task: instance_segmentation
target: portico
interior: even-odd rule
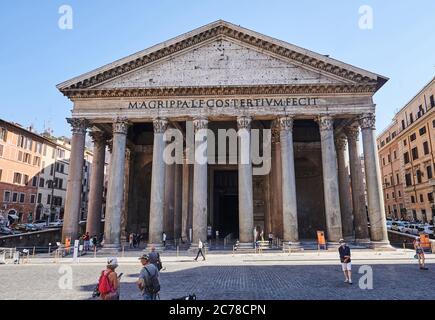
[[[315,239],[317,230],[325,231],[328,241],[335,244],[342,237],[379,247],[388,246],[379,169],[374,137],[376,107],[371,96],[388,80],[384,77],[223,21],[217,21],[61,84],[57,87],[74,103],[70,124],[73,130],[72,165],[76,163],[69,176],[63,238],[77,236],[77,203],[80,199],[80,167],[86,128],[100,135],[93,134],[96,148],[101,148],[101,138],[112,140],[104,235],[106,248],[119,248],[122,236],[130,232],[146,234],[149,245],[161,246],[162,231],[166,233],[169,240],[180,239],[195,246],[199,240],[206,241],[209,226],[222,237],[230,236],[249,246],[255,241],[254,228],[281,239],[288,245],[299,247],[307,240]],[[176,130],[181,138],[182,163],[167,163],[164,150],[171,142],[164,137],[168,129]],[[366,214],[361,165],[351,162],[359,158],[358,135],[354,134],[360,127],[362,132],[368,200]],[[228,151],[222,159],[217,141],[221,129],[237,132],[236,138],[224,137],[229,149],[236,147],[235,158]],[[100,192],[91,191],[92,210],[98,212]],[[101,187],[101,176],[95,172],[90,183],[97,189]],[[255,153],[261,154],[262,163],[256,163]],[[104,165],[104,161],[97,161],[95,167]],[[349,156],[344,155],[348,144]]]

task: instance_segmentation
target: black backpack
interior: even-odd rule
[[[159,292],[160,290],[160,285],[158,277],[158,272],[156,272],[152,277],[148,268],[144,267],[149,276],[147,279],[143,279],[145,280],[145,290],[150,293],[153,294],[155,294]]]

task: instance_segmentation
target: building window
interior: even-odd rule
[[[404,163],[406,164],[410,162],[409,155],[408,151],[407,153],[406,151],[404,154]]]
[[[406,139],[404,140],[403,141],[404,146],[408,145],[407,144],[407,140]]]
[[[16,192],[15,191],[12,195],[12,202],[16,203],[18,200],[18,193]]]
[[[31,164],[31,155],[28,153],[24,153],[23,162],[30,164]]]
[[[40,157],[35,156],[33,160],[33,165],[36,166],[40,166],[40,159],[41,161]]]
[[[25,201],[25,194],[24,193],[20,193],[19,203],[20,201],[20,203],[24,203]]]
[[[418,159],[418,148],[416,147],[415,146],[412,150],[412,159],[414,160]]]
[[[45,179],[44,178],[40,178],[39,181],[39,187],[44,188],[45,183]]]
[[[393,152],[394,156],[394,159],[397,159],[397,155],[396,151]]]
[[[431,192],[427,194],[428,201],[432,203],[433,203],[434,198],[433,197],[433,192]]]
[[[416,134],[414,133],[410,135],[410,141],[414,141],[416,138]]]
[[[405,174],[405,182],[407,187],[412,185],[412,182],[411,175],[412,174],[409,173]]]
[[[36,195],[32,194],[30,197],[30,203],[33,204],[34,204],[36,199]]]
[[[7,140],[7,130],[4,128],[0,128],[0,140],[4,141],[5,143]]]
[[[412,112],[409,116],[410,122],[411,125],[414,121]]]
[[[38,179],[35,175],[32,179],[32,185],[33,187],[37,187],[37,181]]]
[[[391,157],[389,153],[387,157],[388,159],[388,163],[392,162],[391,161]]]
[[[406,127],[405,122],[405,120],[401,120],[402,129],[403,131]]]
[[[432,179],[433,176],[432,171],[432,166],[430,165],[426,167],[427,173],[427,177],[428,179]]]
[[[39,205],[42,201],[42,194],[40,193],[39,192],[37,198],[37,202]]]
[[[22,175],[19,173],[15,172],[14,175],[13,183],[17,184],[21,184],[22,179]]]
[[[426,140],[423,144],[424,149],[424,153],[425,155],[429,154],[429,146],[427,141]]]
[[[415,203],[415,197],[413,196],[411,196],[411,203]]]
[[[420,170],[418,170],[416,171],[417,183],[422,183],[422,175]]]
[[[434,95],[431,95],[430,98],[430,104],[431,108],[434,107],[435,107],[435,102]]]
[[[389,197],[389,193],[386,193],[386,198],[388,201]]]
[[[398,195],[399,199],[401,196],[401,192],[402,191],[398,190]]]
[[[51,195],[48,195],[47,198],[47,205],[51,204]]]
[[[396,183],[399,184],[400,184],[399,176],[400,175],[396,173]]]
[[[423,194],[420,194],[420,202],[424,202],[424,199]]]
[[[24,179],[23,183],[26,185],[28,185],[29,180],[29,176],[28,175],[24,175]]]
[[[385,167],[385,158],[382,158],[382,162]]]
[[[3,202],[10,202],[11,192],[9,191],[5,191],[4,193]]]
[[[3,145],[0,144],[0,157],[4,156],[3,155],[3,149],[4,149]]]
[[[420,127],[419,132],[420,136],[424,135],[425,133],[426,135],[426,127],[425,126],[421,128]]]
[[[395,192],[393,190],[392,195],[393,200],[395,197]]]

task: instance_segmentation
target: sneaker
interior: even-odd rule
[[[344,283],[348,283],[349,281],[347,278],[344,282]]]
[[[348,283],[351,285],[353,284],[351,280],[350,279]]]

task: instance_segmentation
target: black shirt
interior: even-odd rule
[[[340,259],[340,260],[343,264],[345,261],[345,256],[349,256],[348,260],[345,262],[347,263],[351,262],[350,255],[351,257],[350,248],[346,245],[344,246],[340,246],[338,250],[339,251]]]

